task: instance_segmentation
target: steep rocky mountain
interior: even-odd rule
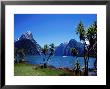
[[[66,43],[61,43],[57,48],[56,46],[55,55],[58,56],[71,56],[71,48],[76,48],[78,51],[78,56],[79,56],[83,55],[84,51],[84,47],[82,43],[78,42],[74,39],[71,39],[68,43],[64,44]]]
[[[31,32],[29,31],[25,33],[24,33],[19,37],[21,38],[19,38],[14,42],[15,48],[19,49],[23,49],[25,54],[28,55],[40,55],[41,53],[41,46],[35,41]],[[79,56],[83,55],[84,51],[84,47],[82,43],[81,42],[77,42],[75,39],[71,39],[69,42],[61,43],[59,46],[55,47],[55,56],[71,56],[71,48],[76,48],[78,51],[78,56]]]
[[[25,54],[28,55],[40,55],[41,47],[34,39],[32,34],[29,30],[28,32],[24,33],[20,36],[21,37],[17,39],[14,44],[15,46],[15,48],[22,49],[24,49]]]
[[[68,43],[61,43],[60,45],[56,47],[55,51],[55,55],[58,56],[64,56],[65,53],[65,49]]]

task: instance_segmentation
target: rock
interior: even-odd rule
[[[39,44],[38,45],[36,41],[35,41],[31,32],[25,32],[27,33],[23,33],[19,39],[20,40],[15,41],[14,45],[15,43],[15,48],[19,49],[23,49],[26,56],[27,55],[40,55],[41,47]]]
[[[56,47],[55,51],[55,55],[58,56],[71,56],[71,48],[76,48],[78,51],[79,52],[78,55],[79,56],[83,55],[84,51],[84,46],[81,42],[77,42],[75,39],[71,39],[68,43],[62,43],[57,47]]]

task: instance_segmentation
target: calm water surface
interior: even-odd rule
[[[69,56],[55,56],[51,57],[52,58],[48,61],[48,65],[49,65],[53,66],[57,68],[62,67],[69,68],[73,68],[75,63],[76,63],[76,58],[75,57]],[[26,55],[25,60],[29,62],[27,63],[34,64],[43,64],[44,60],[43,62],[43,57],[39,56],[27,56]],[[95,58],[90,57],[89,62],[89,68],[94,68],[94,61],[97,59]],[[82,67],[84,67],[84,58],[82,57],[78,57],[77,59],[79,60],[81,68]]]

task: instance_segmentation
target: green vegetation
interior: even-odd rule
[[[74,66],[75,75],[80,74],[81,74],[80,64],[77,57],[78,53],[78,52],[79,51],[74,48],[71,49],[71,54],[74,56],[72,57],[76,57],[76,62]]]
[[[64,68],[58,68],[58,69],[51,67],[50,68],[47,64],[51,58],[54,54],[55,50],[55,47],[53,43],[49,45],[45,44],[41,51],[41,55],[43,58],[43,64],[42,66],[38,65],[37,66],[29,64],[23,63],[23,61],[25,54],[25,50],[21,49],[19,49],[15,48],[14,51],[15,58],[14,71],[14,75],[17,76],[67,76],[65,75],[69,76],[84,75],[86,75],[87,77],[89,69],[88,68],[89,57],[92,56],[96,57],[97,51],[97,25],[95,21],[90,27],[85,29],[84,26],[84,25],[80,20],[80,22],[77,27],[77,32],[75,32],[79,35],[80,41],[82,41],[84,45],[84,55],[83,53],[84,61],[84,72],[82,73],[81,71],[80,64],[77,58],[78,56],[78,50],[74,48],[71,49],[71,53],[73,57],[76,57],[76,62],[73,70],[69,71],[71,70]],[[94,63],[95,69],[97,69],[97,59]],[[16,59],[17,56],[19,59],[19,61],[17,60]],[[91,49],[93,52],[93,54],[91,54]],[[89,44],[86,43],[88,40]]]
[[[77,57],[78,52],[79,51],[74,48],[71,49],[71,54],[74,56],[72,57],[76,56]]]
[[[49,45],[46,44],[46,46],[45,44],[43,49],[42,47],[42,54],[40,55],[44,56],[43,60],[44,62],[44,66],[42,67],[47,68],[47,62],[50,61],[48,60],[52,58],[50,57],[54,55],[55,48],[54,50],[55,47],[53,43]]]
[[[84,25],[80,20],[80,22],[77,27],[76,32],[79,36],[81,42],[82,41],[84,45],[84,61],[85,71],[85,75],[88,75],[88,65],[90,54],[91,56],[90,51],[93,50],[94,50],[94,54],[91,55],[94,55],[95,56],[97,52],[97,45],[96,47],[97,41],[97,25],[96,21],[90,26],[88,26],[90,27],[86,29],[85,30]],[[87,40],[89,43],[90,44],[86,44]],[[96,61],[97,63],[97,60]]]
[[[63,69],[62,71],[62,69],[48,68],[42,68],[38,66],[28,64],[22,63],[15,63],[14,66],[14,75],[17,76],[64,76],[68,75],[69,76],[73,76],[74,75],[73,72],[69,72],[69,71]]]
[[[25,49],[22,49],[14,48],[14,58],[15,58],[14,62],[17,63],[21,63],[23,61],[25,60],[23,60],[25,55],[24,50]],[[16,58],[16,57],[20,59],[18,61]]]

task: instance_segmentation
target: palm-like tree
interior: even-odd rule
[[[94,50],[94,53],[96,53],[92,55],[96,55],[97,48],[96,43],[97,45],[97,22],[96,21],[88,28],[87,33],[87,39],[88,39],[90,44],[88,48],[88,59],[89,61],[89,55],[90,53],[89,52],[92,50]],[[88,66],[88,64],[86,65]],[[97,61],[97,60],[96,59],[96,61]],[[87,68],[88,68],[89,67],[87,67]]]
[[[84,45],[84,57],[85,71],[85,75],[88,75],[88,67],[89,55],[90,53],[89,52],[94,49],[96,52],[97,50],[96,46],[97,42],[97,22],[96,21],[86,30],[88,31],[85,31],[83,23],[82,24],[81,20],[77,27],[77,34],[79,34],[80,41],[82,41]],[[90,44],[88,45],[86,45],[86,40],[88,40]]]
[[[86,42],[85,41],[85,32],[83,23],[80,21],[80,23],[78,24],[76,33],[79,34],[80,41]]]
[[[46,57],[48,53],[48,48],[49,48],[47,44],[43,46],[45,47],[43,48],[42,49],[42,53],[44,56],[43,60],[44,62],[44,68],[48,67],[47,66],[46,59]]]
[[[85,54],[86,50],[86,31],[85,31],[83,23],[80,21],[80,23],[78,24],[76,33],[79,34],[80,41],[82,41],[84,45],[84,61],[85,69],[85,73],[83,74],[88,75],[88,72],[86,67],[87,63],[86,52]]]
[[[54,54],[54,48],[55,48],[53,43],[48,46],[47,44],[43,46],[45,47],[43,48],[42,49],[42,54],[44,54],[44,59],[43,57],[44,64],[44,68],[48,67],[47,66],[47,63],[52,55]]]
[[[96,21],[88,28],[87,33],[87,39],[89,40],[91,48],[93,45],[94,45],[97,39],[97,26]]]
[[[48,53],[48,48],[49,48],[47,44],[43,46],[45,47],[43,49],[42,47],[42,52],[46,57],[47,51]]]
[[[50,51],[49,56],[47,62],[49,60],[52,55],[53,55],[55,50],[54,51],[55,47],[53,43],[48,46],[50,46],[49,51]]]

